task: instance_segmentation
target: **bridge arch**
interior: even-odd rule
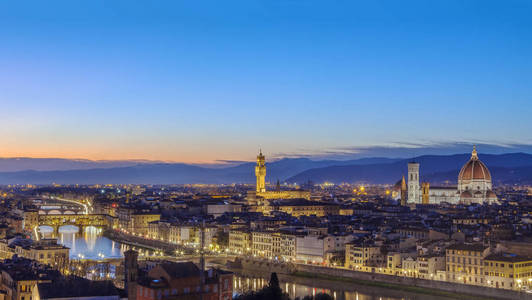
[[[53,233],[54,228],[52,226],[44,225],[39,225],[38,228],[37,228],[40,233]]]
[[[39,225],[45,225],[49,226],[53,228],[55,233],[59,233],[59,228],[67,225],[71,225],[77,227],[80,234],[85,232],[86,228],[96,227],[100,231],[106,228],[109,228],[113,226],[113,222],[112,217],[106,215],[94,214],[87,215],[85,214],[81,215],[75,214],[49,214],[45,215],[39,215]]]
[[[61,233],[77,233],[81,230],[80,229],[79,227],[75,225],[66,224],[58,227],[58,232]]]

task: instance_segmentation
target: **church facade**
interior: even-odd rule
[[[398,199],[401,199],[401,204],[438,204],[444,202],[455,204],[471,204],[476,203],[481,204],[485,203],[490,204],[497,203],[497,196],[492,190],[492,180],[491,175],[487,167],[479,158],[476,149],[474,147],[470,160],[464,164],[459,173],[457,186],[432,186],[427,182],[420,183],[420,164],[416,162],[412,162],[408,164],[408,177],[407,175],[408,184],[405,184],[403,179],[402,184],[397,183],[396,187],[400,190]]]

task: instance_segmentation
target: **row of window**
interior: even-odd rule
[[[468,255],[471,256],[481,256],[481,252],[474,251],[458,250],[447,250],[448,252],[448,254]]]
[[[473,258],[459,257],[451,256],[447,256],[447,262],[460,263],[467,264],[465,263],[476,265],[481,265],[481,260],[476,258],[472,259]]]

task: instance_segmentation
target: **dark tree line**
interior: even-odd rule
[[[234,300],[291,300],[288,294],[283,292],[280,286],[278,276],[274,271],[271,276],[268,286],[258,291],[251,291],[241,295],[237,296]],[[314,296],[306,296],[303,298],[301,300],[334,300],[330,295],[321,293]],[[299,300],[301,299],[297,298],[294,300]]]

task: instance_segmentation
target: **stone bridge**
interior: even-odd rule
[[[55,234],[59,232],[59,227],[66,225],[72,225],[78,227],[80,233],[83,233],[86,227],[93,226],[93,227],[105,229],[114,227],[116,222],[115,218],[108,215],[100,214],[83,214],[79,215],[73,214],[39,214],[38,217],[38,226],[49,226],[53,228]]]
[[[55,215],[60,215],[58,214],[65,215],[63,214],[72,215],[83,214],[85,213],[85,209],[81,206],[73,205],[43,205],[39,206],[39,212],[38,210],[39,215],[48,215],[46,214]]]

